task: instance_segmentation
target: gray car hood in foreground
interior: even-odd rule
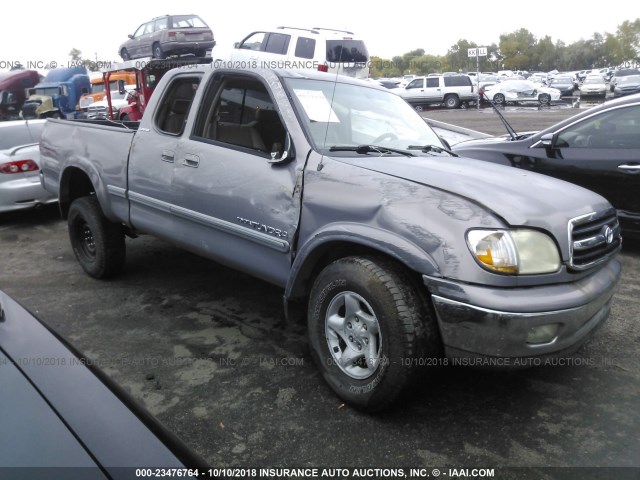
[[[505,221],[509,226],[529,226],[541,228],[554,234],[559,241],[567,238],[567,224],[569,219],[593,212],[611,208],[610,204],[601,196],[581,187],[547,176],[531,172],[525,172],[513,168],[472,159],[443,156],[431,157],[376,157],[368,156],[364,158],[334,158],[369,170],[404,179],[451,193],[483,206]]]

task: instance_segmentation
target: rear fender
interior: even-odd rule
[[[72,166],[64,167],[60,178],[59,197],[60,206],[63,218],[66,218],[70,205],[75,199],[93,194],[97,197],[101,208],[105,216],[112,221],[119,221],[117,217],[114,215],[110,199],[107,190],[95,165],[85,159],[78,159],[77,163]]]

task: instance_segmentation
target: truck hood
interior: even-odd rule
[[[112,99],[111,101],[112,107],[119,109],[123,107],[128,105],[128,101],[127,100],[119,99]],[[89,105],[88,108],[95,107],[106,107],[109,105],[108,104],[107,100],[100,100]]]
[[[487,162],[460,157],[374,157],[368,156],[364,158],[333,158],[362,168],[448,192],[482,206],[504,220],[509,226],[529,226],[544,229],[554,234],[558,240],[566,240],[568,220],[589,213],[612,208],[608,201],[599,195],[576,185],[547,176]]]
[[[39,95],[35,94],[30,96],[23,106],[23,110],[31,103],[40,102],[36,108],[33,113],[37,116],[50,111],[55,110],[53,103],[53,100],[51,96]]]

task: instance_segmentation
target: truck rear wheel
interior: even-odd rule
[[[123,268],[126,254],[125,239],[123,229],[121,225],[110,221],[105,217],[95,196],[77,198],[70,206],[68,217],[68,230],[71,244],[76,258],[87,274],[98,279],[107,278],[120,272]]]
[[[400,267],[389,261],[373,257],[346,257],[330,264],[319,274],[312,287],[308,309],[308,330],[312,355],[324,378],[339,397],[356,407],[368,411],[378,411],[390,405],[400,394],[413,378],[420,355],[430,350],[433,355],[437,355],[439,342],[436,325],[429,313],[426,302]]]
[[[454,109],[459,107],[460,105],[460,100],[458,96],[456,95],[446,95],[444,99],[445,106],[449,109]]]

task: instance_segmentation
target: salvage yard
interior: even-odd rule
[[[0,215],[0,243],[4,255],[0,269],[0,287],[73,344],[214,467],[406,467],[417,468],[496,467],[535,467],[535,478],[550,478],[542,467],[636,467],[640,465],[640,325],[640,242],[626,239],[621,256],[623,275],[609,320],[577,354],[535,368],[510,372],[484,371],[425,358],[423,380],[391,410],[377,415],[365,415],[342,403],[327,386],[311,360],[304,324],[284,322],[280,289],[201,258],[150,237],[128,240],[126,272],[107,282],[88,278],[76,261],[69,245],[66,223],[59,219],[55,205],[39,211]],[[423,112],[424,116],[470,128],[494,134],[502,133],[502,125],[494,112],[470,110]],[[536,130],[560,121],[566,109],[506,112],[517,130]]]

